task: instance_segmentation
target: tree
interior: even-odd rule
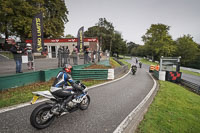
[[[10,35],[11,35],[19,36],[22,42],[23,41],[27,38],[31,38],[31,30],[32,20],[34,16],[38,13],[43,12],[44,37],[48,38],[49,37],[60,37],[63,35],[64,29],[64,23],[68,22],[67,16],[68,12],[64,2],[64,0],[25,0],[27,1],[19,0],[9,0],[3,1],[5,0],[0,0],[0,25],[1,23],[0,33],[5,35],[7,39]]]
[[[75,38],[73,35],[69,34],[68,34],[64,37],[67,38]]]
[[[114,36],[113,42],[112,45],[112,54],[116,53],[118,57],[119,54],[125,55],[127,52],[127,47],[126,43],[123,39],[121,34],[119,32],[115,31]]]
[[[112,45],[112,41],[114,38],[114,27],[111,22],[109,22],[104,18],[100,18],[98,23],[95,26],[88,28],[88,30],[83,34],[87,37],[98,37],[100,42],[101,45],[102,43],[102,49],[103,51],[108,50],[110,50],[110,46]]]
[[[176,46],[175,46],[174,42],[168,32],[170,28],[169,26],[162,24],[152,24],[150,28],[151,29],[148,29],[146,33],[142,37],[143,40],[150,54],[153,58],[153,60],[160,60],[158,59],[162,56],[173,56],[176,50]]]
[[[114,27],[112,23],[107,21],[105,18],[100,18],[98,23],[96,25],[91,27],[84,33],[85,37],[98,37],[103,51],[108,50],[112,51],[111,52],[111,56],[114,53],[121,54],[125,54],[127,51],[126,42],[124,41],[120,32],[114,30]]]
[[[176,54],[177,56],[181,56],[181,65],[186,66],[190,66],[191,64],[192,63],[196,61],[197,61],[199,54],[200,56],[199,51],[200,53],[198,46],[198,44],[193,41],[193,37],[190,35],[183,35],[183,37],[178,38],[176,41],[177,49]]]
[[[140,45],[133,42],[128,42],[127,45],[128,50],[127,48],[127,50],[128,54],[133,55],[137,55],[134,53],[136,53],[135,49],[136,51],[136,48]]]

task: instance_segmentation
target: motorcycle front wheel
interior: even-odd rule
[[[48,104],[42,104],[38,106],[33,110],[33,111],[30,117],[30,122],[32,126],[38,129],[43,129],[47,127],[52,123],[55,118],[56,117],[52,114],[51,113],[50,109],[53,107]]]
[[[79,108],[82,110],[86,110],[88,107],[90,103],[90,96],[88,94],[82,101],[80,104]]]

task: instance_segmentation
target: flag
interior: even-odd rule
[[[79,52],[82,52],[84,48],[84,27],[82,27],[78,30],[77,39],[78,37],[77,47]]]
[[[42,52],[44,49],[43,34],[43,17],[42,12],[38,14],[33,18],[32,23],[32,35],[33,49],[36,53],[36,51],[38,52]]]

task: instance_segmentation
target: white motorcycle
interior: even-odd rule
[[[78,84],[82,86],[84,88],[83,91],[78,90],[71,88],[65,88],[68,89],[70,93],[68,94],[71,94],[66,97],[62,97],[54,95],[49,91],[42,91],[32,92],[34,95],[33,100],[32,98],[31,104],[35,104],[39,96],[42,96],[50,100],[36,107],[33,111],[30,117],[30,122],[32,126],[38,129],[42,129],[47,127],[54,121],[55,117],[58,117],[63,115],[64,114],[73,112],[77,110],[77,109],[86,110],[88,107],[90,103],[90,97],[88,94],[88,88],[84,85],[82,83],[78,82]]]

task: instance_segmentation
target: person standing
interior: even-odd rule
[[[70,49],[69,51],[68,47],[67,45],[63,52],[64,60],[64,64],[70,64],[70,57],[69,59]]]
[[[16,73],[23,73],[21,69],[22,63],[22,54],[24,51],[20,46],[20,44],[15,42],[14,43],[13,41],[12,46],[10,50],[13,54],[15,62],[16,62]]]
[[[87,60],[88,57],[88,53],[87,48],[88,47],[84,46],[84,64],[88,64],[87,63],[88,58]]]
[[[136,64],[138,64],[138,60],[136,56]]]
[[[63,48],[59,47],[58,52],[58,67],[62,67],[62,49]]]
[[[32,48],[30,43],[27,43],[26,47],[25,51],[26,49],[26,54],[28,57],[28,65],[27,63],[28,67],[28,71],[29,70],[33,69],[33,53]]]
[[[75,65],[79,64],[77,62],[77,53],[76,49],[73,49],[72,53],[73,63]]]
[[[96,55],[96,50],[94,50],[93,53],[93,61],[91,62],[95,63]]]
[[[142,67],[142,62],[139,62],[139,65],[141,69]]]

